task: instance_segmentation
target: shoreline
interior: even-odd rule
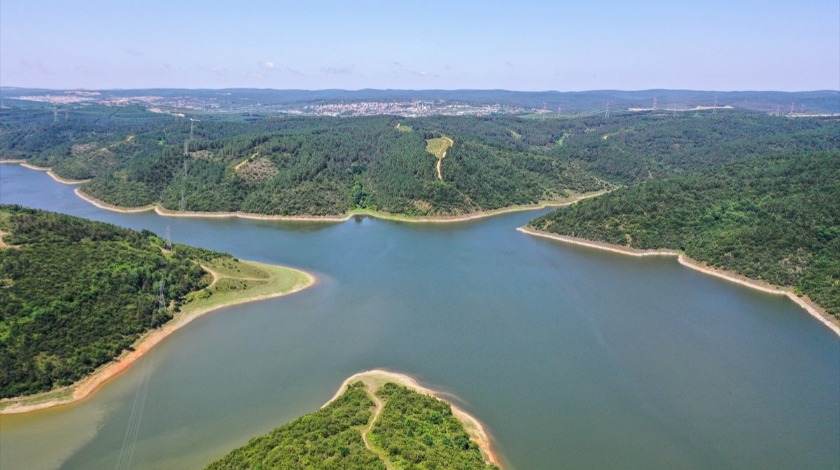
[[[76,185],[85,183],[90,180],[75,180],[64,178],[59,176],[53,172],[51,167],[41,167],[33,165],[28,163],[24,160],[2,160],[0,163],[16,163],[23,167],[37,171],[45,172],[54,180],[62,184],[71,185]]]
[[[251,220],[301,222],[343,223],[356,216],[367,216],[383,220],[413,223],[453,223],[471,221],[509,213],[540,210],[547,208],[568,206],[581,200],[596,197],[609,192],[609,189],[586,193],[573,194],[567,198],[550,201],[541,201],[535,204],[519,205],[461,215],[412,216],[369,210],[352,210],[342,215],[271,215],[242,212],[222,212],[176,211],[164,208],[159,203],[136,207],[124,207],[111,204],[87,194],[79,187],[73,191],[78,197],[98,208],[119,213],[136,213],[154,211],[157,215],[167,217],[200,218],[239,218]],[[60,177],[53,172],[51,168],[34,166],[23,160],[0,160],[0,163],[17,164],[26,168],[38,171],[44,171],[59,183],[71,185],[83,184],[89,180],[71,180]]]
[[[4,399],[0,400],[0,405],[4,405],[0,411],[0,415],[26,413],[59,406],[73,405],[90,397],[104,384],[127,370],[138,360],[171,334],[198,318],[208,313],[231,306],[290,295],[311,287],[317,283],[317,277],[303,270],[249,261],[245,261],[253,264],[285,268],[302,274],[308,279],[306,283],[294,286],[292,290],[268,294],[240,297],[221,304],[202,307],[175,317],[159,328],[148,331],[139,337],[132,345],[132,350],[125,350],[116,358],[98,368],[91,374],[70,385],[38,394]],[[36,401],[41,397],[46,398],[44,401]],[[57,398],[47,398],[55,394]],[[36,403],[27,403],[34,400]]]
[[[133,213],[146,212],[154,209],[156,206],[145,206],[133,208],[123,208],[118,206],[112,205],[88,195],[81,190],[81,188],[76,188],[73,193],[83,200],[101,209],[122,213]]]
[[[364,382],[369,392],[374,393],[380,386],[390,382],[407,387],[419,393],[434,397],[450,405],[453,414],[464,426],[472,441],[478,445],[486,462],[497,466],[501,468],[498,457],[492,448],[489,435],[479,420],[450,402],[440,397],[438,393],[419,384],[415,379],[408,375],[379,369],[374,369],[357,373],[345,379],[331,399],[324,404],[321,408],[325,407],[341,396],[350,384],[360,381]]]
[[[531,211],[554,207],[562,207],[570,205],[584,199],[600,196],[609,191],[600,191],[575,195],[563,200],[551,201],[545,201],[535,204],[514,206],[462,215],[442,216],[421,216],[415,217],[368,210],[354,210],[342,215],[271,215],[241,212],[215,212],[179,211],[170,210],[162,207],[158,204],[132,208],[125,208],[107,203],[84,193],[80,187],[74,191],[82,199],[102,209],[123,213],[133,213],[149,211],[153,210],[157,215],[165,217],[200,218],[216,219],[221,218],[238,218],[252,220],[298,222],[310,222],[343,223],[356,216],[367,216],[383,220],[413,223],[452,223],[470,221],[515,212]]]
[[[525,227],[518,227],[518,231],[534,236],[555,240],[563,242],[635,257],[658,256],[675,256],[681,265],[697,271],[767,293],[786,296],[840,337],[840,321],[832,317],[821,307],[806,297],[800,297],[787,288],[748,278],[741,275],[720,269],[712,268],[675,250],[641,250],[608,243],[555,234]]]

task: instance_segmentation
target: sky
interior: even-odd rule
[[[781,91],[840,90],[840,0],[773,0],[563,1],[431,0],[427,1],[309,0],[285,1],[143,0],[1,0],[0,5],[0,86],[103,89],[124,88],[201,88],[350,89],[373,88],[410,89],[486,89],[578,91],[604,89],[777,90]]]

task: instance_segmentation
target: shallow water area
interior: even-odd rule
[[[634,258],[527,236],[514,230],[545,211],[517,213],[453,224],[411,224],[358,217],[339,223],[169,218],[150,213],[120,214],[96,208],[73,195],[74,186],[58,184],[44,173],[0,164],[0,201],[57,211],[163,234],[168,225],[174,241],[230,252],[240,258],[297,267],[319,276],[318,285],[292,296],[226,308],[199,318],[161,343],[153,352],[81,404],[17,416],[0,415],[0,468],[112,468],[133,442],[133,468],[199,468],[254,436],[322,406],[349,375],[377,367],[404,373],[446,396],[484,423],[502,460],[517,469],[590,468],[840,468],[840,339],[786,298],[762,293],[684,268],[671,258]],[[126,440],[135,394],[145,366],[150,368],[149,391],[135,439]]]

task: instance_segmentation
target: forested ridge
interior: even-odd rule
[[[107,224],[49,212],[7,205],[0,207],[0,227],[6,247],[0,247],[0,398],[37,393],[73,383],[116,357],[143,333],[168,321],[188,294],[206,287],[211,277],[194,261],[228,256],[207,250],[177,245],[172,253],[163,251],[164,242],[149,231],[138,232]],[[163,284],[167,308],[160,308],[158,299],[160,280]]]
[[[418,393],[401,385],[386,383],[374,393],[384,404],[379,416],[374,415],[375,404],[361,381],[348,386],[341,396],[323,408],[277,428],[262,436],[253,438],[244,446],[234,450],[208,466],[208,470],[260,468],[307,469],[357,469],[361,470],[393,468],[408,469],[464,469],[491,470],[497,467],[485,463],[476,444],[471,441],[463,426],[452,414],[450,405],[438,399]],[[363,429],[369,426],[373,422],[369,437],[370,449],[362,438]]]
[[[840,151],[829,152],[788,153],[770,157],[753,157],[668,178],[623,188],[606,195],[574,204],[532,221],[529,226],[549,232],[600,241],[640,249],[676,249],[708,265],[781,286],[792,286],[798,294],[808,296],[833,316],[840,316]]]
[[[772,155],[793,151],[831,150],[840,147],[836,119],[796,119],[739,112],[713,114],[627,114],[610,117],[554,118],[531,119],[515,116],[402,118],[391,116],[341,118],[264,115],[225,119],[217,115],[197,116],[200,121],[149,112],[133,107],[115,108],[88,106],[70,110],[66,120],[45,109],[13,108],[0,110],[0,156],[9,159],[24,159],[33,164],[51,167],[61,177],[90,180],[81,189],[100,200],[122,206],[139,206],[158,203],[170,210],[243,212],[282,215],[334,215],[360,209],[419,216],[456,215],[562,198],[572,193],[588,192],[662,178],[755,155]],[[427,141],[443,137],[453,139],[437,179],[435,156],[426,151]]]

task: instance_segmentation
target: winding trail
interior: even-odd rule
[[[375,404],[375,408],[371,419],[367,426],[361,431],[361,436],[364,444],[367,449],[376,454],[382,459],[387,469],[392,470],[395,468],[392,462],[388,458],[387,453],[371,444],[368,439],[368,435],[378,418],[379,418],[384,407],[384,403],[374,392],[370,390],[369,386],[366,382],[365,387],[365,391]]]
[[[443,181],[441,170],[442,161],[446,156],[447,150],[444,150],[441,155],[437,160],[436,166],[437,176],[440,181]],[[454,145],[454,140],[448,137],[444,136],[442,137],[449,142],[449,149]]]
[[[214,288],[218,281],[225,278],[230,279],[250,281],[268,281],[268,278],[244,277],[233,276],[223,275],[216,271],[203,264],[199,265],[206,271],[212,275],[213,281],[204,289],[209,289]]]
[[[407,375],[379,369],[375,369],[355,374],[344,381],[335,394],[322,408],[328,405],[341,396],[350,384],[360,381],[364,384],[365,390],[371,397],[375,404],[374,414],[370,422],[362,432],[363,442],[367,448],[382,458],[387,468],[391,469],[395,468],[389,460],[386,452],[371,445],[367,440],[367,436],[381,413],[384,403],[374,394],[383,384],[391,382],[407,387],[417,392],[443,400],[432,390],[422,386],[414,379]],[[486,463],[501,467],[500,461],[491,446],[491,440],[489,435],[477,419],[448,401],[451,407],[453,416],[461,422],[472,441],[477,444]]]

